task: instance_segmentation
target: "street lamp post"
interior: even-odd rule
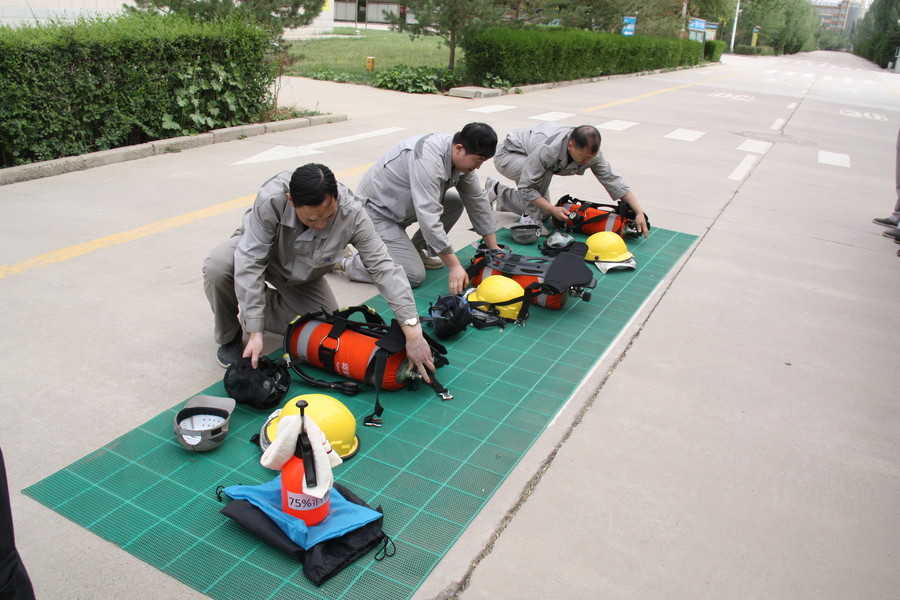
[[[733,23],[731,38],[730,43],[730,52],[734,52],[734,46],[736,31],[737,24],[740,11],[740,0],[737,0],[735,15]]]

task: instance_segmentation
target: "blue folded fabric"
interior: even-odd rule
[[[270,482],[255,486],[237,485],[224,487],[224,493],[233,499],[244,499],[261,509],[294,543],[307,550],[319,542],[338,537],[382,517],[381,512],[347,501],[335,487],[330,491],[330,505],[327,517],[318,524],[310,527],[301,519],[283,512],[281,505],[281,480],[280,475]]]

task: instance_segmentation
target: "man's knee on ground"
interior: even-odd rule
[[[426,273],[424,268],[420,269],[407,269],[406,274],[411,287],[414,289],[420,286],[424,282],[426,277]]]

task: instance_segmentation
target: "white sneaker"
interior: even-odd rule
[[[531,216],[527,214],[523,214],[518,221],[517,224],[522,225],[536,225],[540,227],[539,235],[544,236],[548,234],[547,228],[539,221]]]
[[[428,256],[426,250],[422,249],[424,250],[420,250],[420,257],[426,270],[437,270],[443,268],[444,264],[442,260],[436,257],[432,257]]]
[[[492,209],[493,210],[495,209],[497,201],[497,188],[499,181],[491,177],[487,177],[485,181],[485,185],[484,187]]]

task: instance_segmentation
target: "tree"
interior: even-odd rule
[[[818,26],[818,17],[808,0],[754,0],[742,4],[742,13],[738,23],[739,37],[745,44],[751,41],[753,27],[759,27],[759,45],[771,46],[777,54],[792,53],[815,49],[815,33]]]
[[[820,27],[816,34],[816,41],[818,50],[830,50],[835,51],[844,50],[849,46],[849,41],[846,35],[842,32],[830,31]]]
[[[135,6],[123,5],[127,11],[185,15],[202,22],[215,20],[237,12],[246,14],[279,34],[286,28],[293,28],[310,24],[322,11],[325,0],[135,0]]]
[[[636,34],[655,37],[678,37],[685,26],[682,17],[682,3],[671,0],[583,0],[576,3],[560,6],[560,17],[562,25],[566,26],[610,33],[621,32],[624,16],[637,16],[635,29]]]
[[[886,67],[894,59],[896,48],[900,47],[900,4],[895,0],[875,0],[864,17],[858,23],[851,37],[854,53],[875,63],[882,67]]]
[[[717,35],[717,39],[729,43],[732,26],[735,15],[737,0],[692,0],[688,6],[689,14],[703,19],[710,23],[718,23]]]
[[[452,70],[455,66],[456,50],[464,36],[483,27],[498,23],[505,10],[504,6],[496,4],[489,0],[406,0],[406,13],[399,15],[384,13],[390,24],[398,30],[407,32],[413,37],[433,35],[442,38],[445,44],[450,50],[448,69]]]

